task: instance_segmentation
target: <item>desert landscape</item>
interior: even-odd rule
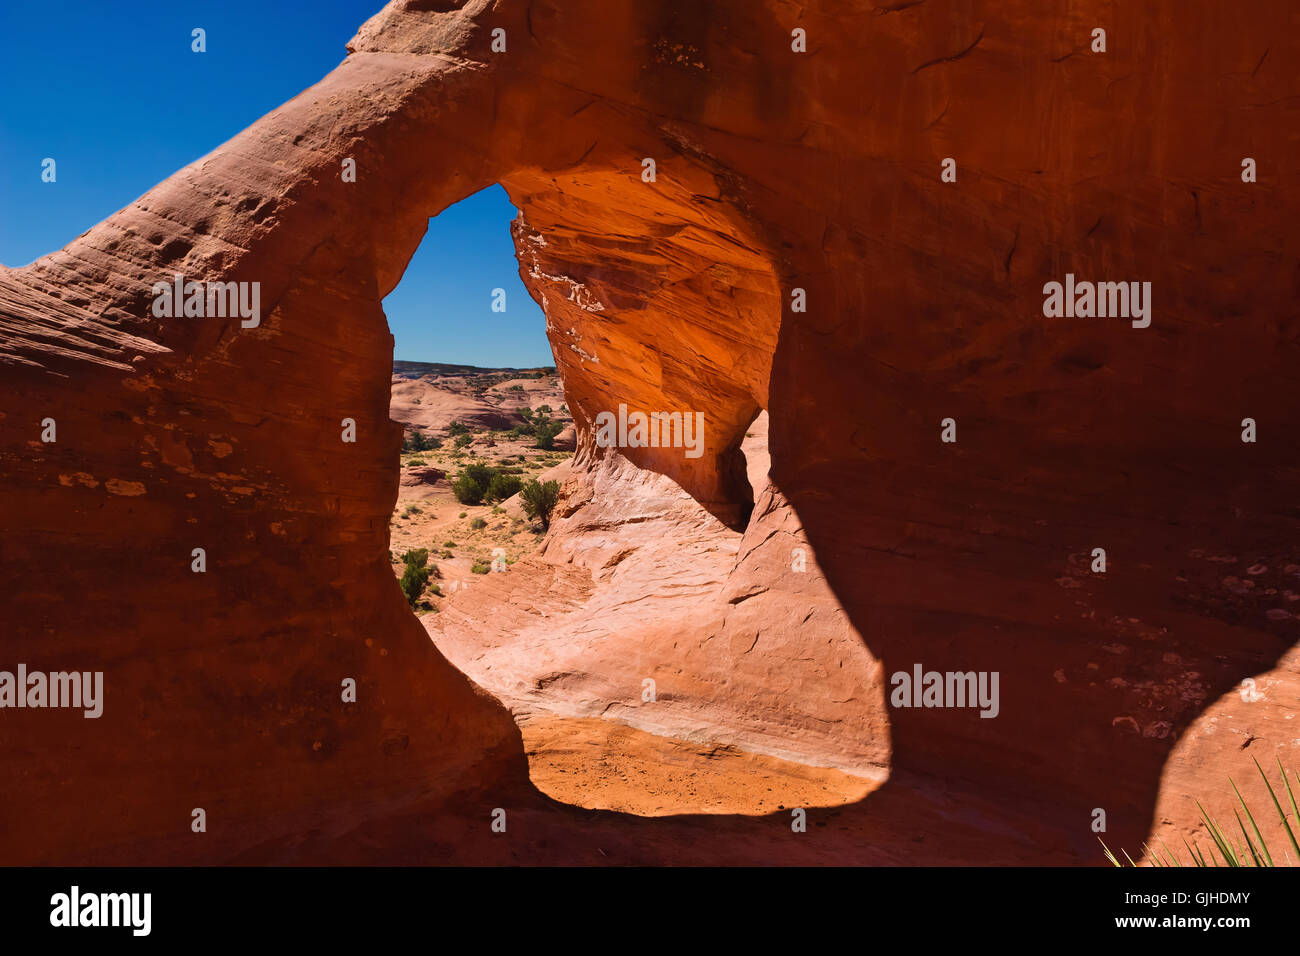
[[[103,674],[102,716],[17,707],[1,718],[0,862],[9,865],[384,865],[1091,866],[1219,856],[1300,864],[1300,658],[1300,405],[1288,398],[1300,354],[1296,103],[1300,37],[1293,3],[1259,0],[1247,15],[1223,3],[823,2],[606,3],[592,0],[393,0],[364,22],[329,75],[50,255],[0,273],[0,469],[1,665]],[[498,183],[519,213],[510,225],[518,276],[542,313],[552,364],[517,369],[420,362],[396,354],[385,306],[437,214]],[[1216,838],[1246,804],[1258,825]]]
[[[538,548],[541,526],[529,521],[515,492],[500,500],[484,501],[478,495],[456,495],[453,486],[463,467],[477,463],[543,482],[565,478],[574,445],[574,431],[554,370],[445,370],[428,372],[399,361],[393,383],[391,419],[406,426],[399,487],[391,528],[392,562],[400,580],[404,565],[400,556],[414,549],[427,549],[432,580],[412,603],[419,612],[436,611],[443,598],[472,582],[474,573],[484,574],[498,556],[510,565]],[[559,426],[541,448],[535,433],[538,416]]]
[[[571,453],[539,451],[532,437],[509,437],[534,409],[566,408],[554,370],[468,370],[463,374],[428,374],[399,361],[394,379],[392,419],[408,427],[406,445],[435,439],[440,448],[402,453],[402,476],[392,522],[393,569],[400,581],[410,549],[429,551],[430,580],[411,604],[438,648],[454,665],[508,706],[522,734],[532,783],[545,794],[582,807],[657,816],[679,813],[754,813],[856,802],[885,778],[885,761],[831,740],[816,748],[814,688],[865,690],[870,678],[849,642],[826,644],[858,667],[830,682],[820,659],[739,662],[754,646],[711,648],[679,624],[721,589],[743,537],[715,520],[679,490],[661,482],[649,496],[639,480],[610,496],[636,502],[636,518],[588,520],[599,529],[571,520],[578,502],[562,506],[558,521],[579,544],[548,550],[539,525],[526,516],[517,494],[492,504],[465,504],[452,488],[461,468],[476,463],[516,469],[573,487]],[[747,431],[741,447],[756,494],[767,486],[767,415],[762,412]],[[573,449],[571,420],[562,418],[556,447]],[[801,714],[780,699],[802,683]],[[820,621],[812,631],[824,640],[834,633]],[[643,693],[645,680],[656,682],[652,701]]]

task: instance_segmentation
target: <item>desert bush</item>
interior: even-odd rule
[[[507,473],[504,469],[500,469],[491,478],[485,496],[486,500],[496,502],[503,501],[518,493],[522,485],[522,480],[511,473]]]
[[[470,526],[471,530],[480,530],[486,527],[487,521],[480,517],[476,517],[471,521]]]
[[[492,467],[480,462],[475,462],[462,468],[453,487],[453,493],[462,504],[477,505],[486,501],[500,501],[517,493],[519,489],[519,480],[511,476],[506,468]],[[459,516],[465,518],[465,512]]]
[[[471,572],[475,574],[488,574],[490,571],[490,565],[487,564],[480,561],[475,561],[471,567]]]
[[[486,488],[495,472],[494,468],[481,461],[477,461],[465,466],[462,470],[460,474],[467,474],[477,482]]]
[[[482,503],[485,490],[465,469],[461,473],[452,486],[453,493],[458,502],[468,505],[477,505]]]
[[[410,606],[415,610],[432,571],[427,565],[428,549],[410,549],[401,556],[405,567],[403,574],[400,580],[400,586]]]
[[[551,421],[546,422],[537,426],[535,433],[538,447],[546,450],[550,450],[554,448],[554,440],[563,429],[563,425],[557,422]]]
[[[402,448],[407,452],[419,452],[433,450],[440,448],[442,443],[439,439],[428,436],[416,429],[412,429],[405,437]]]
[[[529,518],[539,520],[543,531],[548,530],[551,515],[558,501],[559,493],[559,484],[553,480],[542,483],[531,479],[521,487],[520,496],[525,512]]]

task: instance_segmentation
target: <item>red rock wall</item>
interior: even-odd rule
[[[106,716],[93,722],[50,713],[5,714],[0,749],[20,786],[8,788],[6,861],[218,859],[293,842],[315,815],[392,800],[444,801],[454,788],[521,785],[521,757],[509,718],[424,645],[384,563],[398,429],[386,419],[391,343],[378,305],[413,254],[428,215],[492,182],[503,181],[524,213],[516,232],[523,275],[541,301],[575,416],[627,404],[693,406],[717,424],[704,459],[635,455],[738,528],[750,509],[737,445],[758,407],[770,410],[772,474],[853,627],[885,669],[999,670],[1003,702],[995,721],[952,709],[891,711],[892,782],[860,809],[888,828],[908,815],[907,788],[940,780],[957,806],[997,807],[986,832],[1031,821],[1043,862],[1096,861],[1091,810],[1107,809],[1112,845],[1135,846],[1149,831],[1160,784],[1183,794],[1218,787],[1244,760],[1237,737],[1198,735],[1196,761],[1168,757],[1195,718],[1251,675],[1273,683],[1242,720],[1251,753],[1295,762],[1295,673],[1293,604],[1297,406],[1286,399],[1296,355],[1296,16],[1289,2],[1021,2],[632,4],[395,2],[362,28],[346,61],[323,81],[52,256],[0,275],[0,352],[7,383],[2,456],[6,661],[106,670]],[[179,269],[192,277],[262,282],[263,324],[149,318],[149,285]],[[1065,276],[1152,282],[1155,317],[1147,330],[1112,320],[1043,318],[1042,285]],[[740,560],[730,590],[767,586],[783,562]],[[357,674],[364,702],[347,711],[334,702],[339,678]],[[197,850],[188,811],[205,803],[217,819]],[[1085,571],[1092,547],[1110,555],[1104,578]],[[36,441],[44,416],[59,420],[57,445]],[[208,574],[187,570],[194,546],[208,547]],[[356,418],[359,442],[338,442],[341,417]],[[1257,445],[1238,440],[1245,416],[1260,421]],[[1259,161],[1259,183],[1241,182],[1242,157]],[[602,458],[583,424],[581,463]],[[659,181],[640,182],[642,158],[658,159]],[[1088,50],[1095,26],[1108,30],[1108,53]],[[957,420],[958,443],[938,441],[944,417]],[[957,159],[957,183],[939,181],[942,158]],[[346,156],[357,158],[358,183],[338,180]],[[807,30],[808,53],[790,51],[792,28]],[[507,53],[490,52],[493,28],[507,30]],[[806,290],[807,312],[789,310],[791,289]]]

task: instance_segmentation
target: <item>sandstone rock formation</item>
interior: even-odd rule
[[[446,478],[445,470],[428,465],[409,468],[404,471],[401,478],[401,484],[410,487],[417,487],[423,485],[432,485]]]
[[[487,578],[424,622],[438,647],[461,670],[525,718],[539,714],[616,719],[643,730],[702,743],[723,744],[807,764],[848,770],[868,779],[884,780],[890,759],[881,669],[847,619],[810,555],[802,572],[791,570],[791,551],[811,551],[793,512],[767,480],[765,414],[742,445],[759,500],[754,519],[744,534],[728,529],[667,478],[634,467],[622,456],[611,456],[591,471],[580,471],[567,482],[565,502],[541,555]]]
[[[4,862],[441,861],[1099,862],[1092,811],[1106,810],[1110,844],[1135,848],[1155,824],[1182,833],[1196,821],[1185,796],[1215,790],[1253,754],[1297,764],[1297,406],[1287,395],[1297,357],[1294,15],[1286,0],[1235,8],[1205,0],[1142,3],[610,3],[591,0],[396,0],[362,27],[343,63],[324,80],[49,257],[0,274],[0,357],[7,383],[1,454],[5,663],[105,671],[106,711],[98,721],[46,710],[3,713]],[[648,595],[637,670],[694,675],[678,707],[646,724],[674,731],[728,709],[699,703],[729,665],[741,689],[772,679],[752,712],[733,705],[724,734],[767,750],[862,767],[888,760],[889,782],[795,841],[781,816],[643,821],[565,811],[530,791],[518,733],[506,709],[451,668],[406,611],[386,561],[400,427],[387,418],[392,342],[379,304],[410,260],[430,215],[496,181],[523,211],[514,229],[522,276],[541,304],[578,433],[577,478],[536,572],[576,595],[566,626],[680,573],[694,599]],[[968,709],[882,709],[887,675],[916,665],[1001,673],[1000,716],[986,721]],[[705,414],[705,451],[597,448],[591,424],[616,406]],[[1065,278],[1152,282],[1153,322],[1043,317],[1043,285]],[[261,283],[262,320],[154,318],[151,285],[172,277]],[[754,499],[740,445],[761,408],[770,414],[771,483]],[[644,523],[720,549],[672,562]],[[511,840],[491,840],[488,810],[516,809]],[[546,631],[524,613],[496,611],[529,643]],[[796,577],[789,552],[806,540],[813,562]],[[190,832],[193,807],[208,809],[208,833]],[[345,677],[359,683],[358,704],[338,701]],[[1258,443],[1239,440],[1245,417],[1259,421]],[[1241,181],[1243,157],[1258,161],[1259,182]],[[842,659],[851,676],[808,677]],[[58,443],[39,441],[44,418],[57,421]],[[1088,569],[1096,547],[1109,555],[1104,576]],[[956,420],[957,443],[938,440],[944,418]],[[943,158],[956,158],[957,182],[940,181]],[[355,420],[358,441],[340,441],[341,419]],[[196,547],[207,549],[207,573],[190,571]],[[587,682],[607,702],[629,691]],[[1244,677],[1265,690],[1241,699]],[[1089,49],[1100,25],[1109,50]]]
[[[454,421],[472,428],[505,430],[524,423],[521,408],[535,409],[545,404],[551,408],[550,417],[567,425],[569,417],[562,409],[564,398],[555,375],[547,375],[545,379],[505,377],[508,373],[484,374],[481,378],[495,380],[496,384],[474,387],[479,374],[436,374],[414,375],[409,371],[393,375],[390,415],[394,421],[441,436]],[[399,363],[410,366],[418,363]]]

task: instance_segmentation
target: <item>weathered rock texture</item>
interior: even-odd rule
[[[637,468],[618,455],[588,471],[577,471],[565,485],[565,501],[543,553],[483,580],[422,621],[439,647],[457,667],[509,705],[521,720],[540,714],[615,719],[652,733],[723,745],[880,779],[887,775],[890,743],[881,669],[828,587],[793,511],[767,479],[766,414],[749,427],[743,446],[758,504],[744,534],[726,528],[670,479]]]
[[[6,394],[3,423],[4,664],[105,670],[105,717],[29,711],[2,714],[4,861],[294,859],[615,859],[1097,862],[1092,809],[1106,809],[1110,845],[1133,847],[1150,832],[1160,786],[1175,831],[1194,821],[1182,796],[1215,790],[1253,754],[1298,763],[1296,630],[1297,334],[1297,14],[1289,0],[1108,2],[651,3],[398,0],[362,27],[346,60],[322,82],[50,257],[0,276]],[[796,845],[784,819],[581,822],[528,796],[517,735],[506,711],[449,668],[405,612],[385,559],[399,428],[387,420],[391,344],[379,305],[411,257],[430,215],[496,181],[523,210],[515,231],[523,277],[545,307],[592,500],[557,527],[545,557],[555,574],[618,575],[585,549],[602,522],[638,519],[635,485],[661,495],[668,480],[745,539],[698,582],[726,616],[677,621],[695,647],[757,635],[755,674],[823,638],[782,613],[828,587],[845,614],[832,633],[861,635],[863,674],[925,668],[1001,672],[1000,717],[953,709],[892,710],[888,740],[844,739],[851,764],[890,754],[890,782]],[[651,448],[618,456],[593,446],[590,422],[622,401],[634,409],[703,411],[709,440],[700,459]],[[1155,316],[1144,331],[1116,319],[1043,319],[1041,286],[1070,272],[1083,279],[1151,281]],[[263,323],[150,317],[150,286],[172,275],[262,283]],[[759,408],[769,410],[772,492],[753,506],[739,443]],[[487,843],[486,813],[508,794],[523,808],[511,842]],[[796,527],[816,554],[807,584],[793,581],[783,536]],[[832,703],[844,725],[881,731],[866,694],[857,717]],[[1208,708],[1231,708],[1231,732],[1192,722]],[[1234,700],[1245,677],[1269,689],[1245,711]],[[595,843],[539,838],[547,826],[586,833]],[[359,704],[338,703],[340,679],[359,680]],[[792,700],[775,726],[802,740]],[[209,832],[190,834],[191,807],[208,809]],[[1258,419],[1260,442],[1239,441],[1241,418]],[[42,418],[58,420],[58,444],[38,442]],[[1086,568],[1093,547],[1110,556],[1104,577]],[[207,574],[188,570],[193,547],[208,549]],[[341,418],[356,419],[358,443],[339,442]],[[1259,161],[1259,183],[1240,181],[1245,156]],[[958,444],[938,441],[945,417],[957,420]],[[939,181],[942,158],[957,159],[957,183]],[[1096,26],[1107,29],[1109,52],[1089,52]],[[357,159],[358,182],[340,182],[343,158]],[[807,30],[808,53],[791,52],[792,29]],[[790,751],[832,749],[829,732]]]

